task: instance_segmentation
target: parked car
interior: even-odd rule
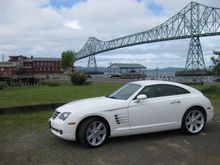
[[[60,107],[55,110],[52,116],[49,120],[49,125],[52,133],[61,138],[68,140],[76,140],[89,147],[97,147],[101,145],[110,137],[130,135],[176,129],[180,129],[180,128],[189,134],[198,134],[203,130],[207,122],[208,122],[213,118],[214,112],[211,102],[199,91],[189,86],[173,82],[159,81],[154,81],[139,81],[128,83],[115,92],[107,96],[91,98],[71,102]]]

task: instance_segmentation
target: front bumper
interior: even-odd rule
[[[54,119],[50,118],[48,121],[49,127],[52,133],[57,136],[61,138],[66,140],[70,140],[72,141],[76,140],[75,131],[76,133],[76,126],[74,125],[68,125],[66,121],[65,122],[59,119]]]

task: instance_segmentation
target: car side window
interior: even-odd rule
[[[185,89],[184,89],[180,87],[176,87],[176,94],[184,94],[191,93]]]
[[[177,95],[190,93],[190,92],[180,87],[179,87],[172,85],[160,84],[162,85],[153,85],[144,87],[138,95],[143,94],[145,94],[147,97],[148,98],[161,97],[166,96]]]
[[[189,93],[190,92],[180,87],[172,85],[162,84],[160,85],[154,85],[157,87],[156,92],[156,97],[169,96],[173,95],[177,95]]]
[[[157,90],[156,91],[156,97],[160,97],[165,96],[175,95],[176,94],[175,87],[170,85],[156,85]]]
[[[147,98],[151,98],[156,97],[156,87],[154,86],[148,86],[144,87],[138,95],[143,94],[147,96]]]

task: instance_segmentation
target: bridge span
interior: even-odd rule
[[[102,41],[94,37],[90,37],[82,48],[77,52],[76,61],[84,58],[89,57],[89,63],[92,62],[96,65],[95,55],[101,53],[121,48],[137,45],[150,43],[164,41],[181,39],[190,38],[190,43],[185,65],[185,69],[190,70],[206,69],[205,63],[201,46],[200,39],[198,38],[202,37],[220,35],[220,8],[212,7],[207,6],[196,2],[191,2],[179,12],[175,15],[163,23],[151,29],[141,32],[121,37],[107,41]]]

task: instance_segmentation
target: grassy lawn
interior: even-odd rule
[[[7,107],[13,107],[18,106],[31,105],[51,103],[59,103],[86,98],[106,95],[119,88],[123,84],[115,83],[93,83],[89,85],[78,86],[74,86],[67,82],[63,82],[60,86],[37,86],[21,87],[17,87],[5,88],[4,90],[0,90],[0,108]],[[194,85],[193,87],[197,88],[198,89],[204,93],[211,101],[216,102],[220,102],[220,86],[208,85]]]
[[[93,83],[89,85],[78,86],[74,86],[69,83],[64,83],[64,84],[57,87],[47,86],[39,86],[21,87],[17,87],[5,88],[4,90],[0,90],[0,108],[5,107],[11,107],[18,106],[31,105],[49,103],[53,103],[66,102],[79,99],[92,97],[97,96],[101,96],[109,94],[113,91],[122,86],[122,84],[114,83]]]
[[[28,122],[30,127],[30,125],[33,126],[38,125],[38,126],[43,123],[44,125],[46,120],[47,121],[49,117],[51,117],[53,110],[46,110],[44,111],[29,112],[23,113],[16,113],[10,114],[12,113],[1,115],[0,116],[0,128],[13,128],[20,127],[24,128],[27,124]]]
[[[220,102],[220,86],[218,85],[219,86],[208,84],[210,85],[205,84],[207,85],[195,85],[191,86],[199,90],[213,102]]]

